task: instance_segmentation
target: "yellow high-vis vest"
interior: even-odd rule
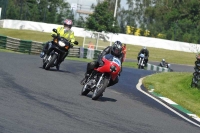
[[[57,31],[60,35],[60,37],[63,37],[69,40],[69,42],[70,40],[72,44],[75,40],[74,33],[72,30],[67,30],[69,31],[65,32],[64,27],[60,26],[62,27],[58,27],[57,30]],[[56,34],[54,32],[51,34]]]

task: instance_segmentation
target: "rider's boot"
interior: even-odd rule
[[[40,54],[40,58],[44,59],[45,56],[46,58],[47,53],[47,49],[43,49]]]
[[[42,51],[40,54],[40,58],[44,58],[45,57],[45,53]]]
[[[80,82],[81,85],[85,85],[86,82],[89,76],[90,75],[86,73],[85,76]]]

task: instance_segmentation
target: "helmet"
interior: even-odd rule
[[[116,41],[112,46],[112,50],[111,48],[112,53],[116,56],[120,55],[122,52],[122,43],[120,41]]]
[[[162,59],[163,62],[165,62],[165,59]]]
[[[71,28],[73,24],[72,20],[68,19],[66,19],[66,21],[65,19],[63,23],[64,25],[65,26],[66,26],[70,28]]]
[[[146,50],[147,49],[144,45],[143,49]]]

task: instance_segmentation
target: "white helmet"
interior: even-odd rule
[[[165,62],[165,59],[162,59],[163,62]]]

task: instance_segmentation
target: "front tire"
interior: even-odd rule
[[[139,69],[141,69],[141,65],[139,63],[138,68]]]
[[[43,58],[43,65],[42,67],[44,70],[47,64],[46,61],[47,63],[46,59],[47,61],[46,57],[44,60]]]
[[[81,95],[87,96],[86,95],[91,91],[89,90],[88,89],[87,84],[85,84],[82,89],[81,91]]]
[[[47,63],[43,63],[43,68],[44,70]]]
[[[96,100],[100,97],[101,97],[103,93],[107,87],[109,83],[109,78],[105,77],[104,77],[101,82],[100,84],[100,88],[97,88],[97,86],[93,93],[92,98],[92,100]]]
[[[49,70],[50,68],[54,63],[57,58],[57,55],[55,54],[54,53],[50,61],[46,64],[45,69],[45,70]]]

